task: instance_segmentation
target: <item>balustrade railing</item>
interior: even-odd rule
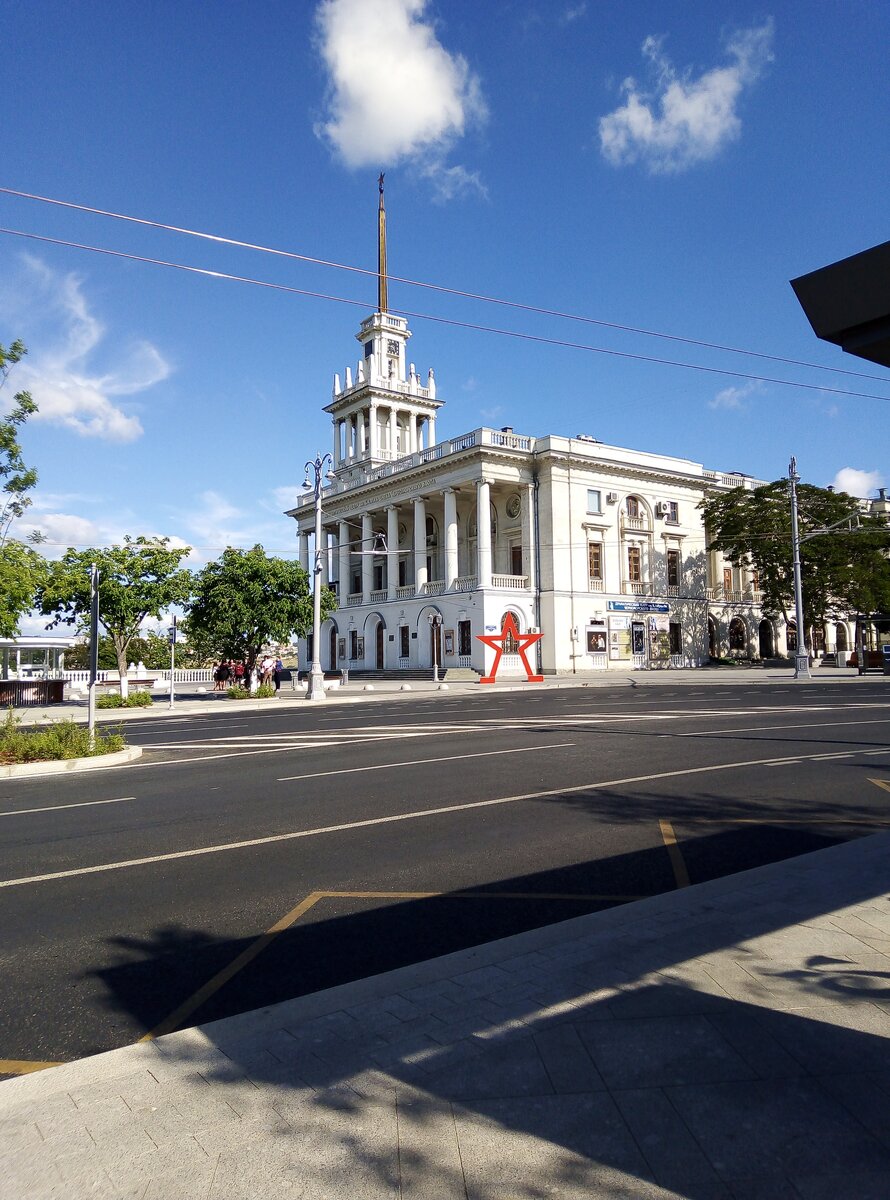
[[[471,592],[476,590],[477,586],[477,575],[458,577],[455,581],[454,586],[454,590],[460,592]]]
[[[497,574],[492,574],[492,587],[510,590],[524,590],[527,584],[527,576],[520,576]]]
[[[396,589],[396,599],[399,600],[412,598],[415,593],[415,588],[410,585],[405,586],[401,586]]]
[[[363,600],[363,592],[358,592],[356,593],[351,593],[347,595],[347,606],[352,607],[361,605]]]
[[[639,596],[651,594],[651,584],[647,581],[625,581],[622,588],[624,594],[635,595]]]
[[[443,580],[433,580],[423,584],[422,593],[426,595],[442,595],[446,590],[446,582]]]
[[[604,592],[604,580],[596,578],[589,578],[589,591],[594,592]]]
[[[378,589],[372,591],[370,594],[370,603],[379,603],[387,601],[387,589]]]

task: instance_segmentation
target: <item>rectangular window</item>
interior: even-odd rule
[[[358,635],[356,630],[350,630],[350,659],[355,661],[358,657]]]
[[[398,586],[403,587],[407,585],[407,560],[400,557],[398,567]]]
[[[352,577],[352,594],[362,593],[362,579],[360,571],[354,571]]]
[[[628,578],[631,583],[638,583],[642,581],[641,562],[641,552],[639,547],[632,546],[628,548]]]
[[[682,654],[682,630],[680,622],[669,622],[669,643],[671,655],[678,655]]]
[[[732,568],[724,568],[723,573],[723,584],[724,592],[729,592],[733,591]]]
[[[675,587],[679,586],[680,580],[680,552],[676,550],[667,550],[667,582],[669,586]]]
[[[640,509],[639,500],[635,497],[631,496],[626,499],[626,511],[628,518],[634,519],[638,519],[640,515]]]
[[[751,587],[755,592],[760,590],[759,577],[758,571],[754,570],[751,574]]]
[[[602,544],[597,542],[589,542],[588,547],[589,579],[601,581],[603,578],[603,573]]]
[[[383,577],[384,569],[382,564],[378,565],[374,564],[374,590],[382,590],[384,586]]]
[[[471,622],[468,620],[462,620],[458,622],[458,653],[462,656],[469,656],[472,652],[471,629]]]
[[[666,505],[666,514],[665,519],[667,523],[674,524],[679,524],[678,503],[670,501]]]
[[[587,489],[587,509],[588,513],[597,514],[601,513],[601,491],[594,489]]]
[[[401,658],[409,658],[409,628],[406,626],[399,626],[399,652]]]

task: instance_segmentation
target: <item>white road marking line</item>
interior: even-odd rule
[[[129,796],[118,798],[65,804],[18,810],[0,811],[0,817],[4,817],[46,812],[55,812],[64,809],[110,804],[136,800],[135,796]]]
[[[351,773],[359,773],[413,766],[421,766],[431,763],[462,761],[474,758],[533,752],[556,748],[567,748],[574,747],[576,743],[557,743],[545,745],[495,751],[480,752],[417,760],[333,770],[279,778],[277,782],[285,782],[327,777]]]
[[[703,731],[699,733],[679,734],[680,737],[704,737],[753,731],[780,732],[791,729],[805,729],[831,727],[840,727],[850,725],[857,726],[890,722],[890,715],[884,718],[848,721],[819,722],[765,726],[743,727],[737,727],[719,730]]]
[[[718,764],[594,782],[571,786],[409,812],[280,834],[152,856],[0,881],[0,889],[135,867],[256,847],[329,834],[350,832],[355,829],[372,827],[523,802],[531,802],[655,780],[786,763],[786,759],[761,759]],[[805,761],[819,756],[813,755],[790,761]]]

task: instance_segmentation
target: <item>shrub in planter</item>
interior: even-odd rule
[[[69,719],[50,723],[44,726],[24,730],[19,728],[19,718],[9,709],[4,723],[0,728],[0,762],[8,764],[70,759],[112,753],[125,747],[125,739],[119,731],[109,732],[96,730],[91,744],[88,728]]]
[[[146,691],[141,690],[130,693],[126,699],[117,694],[108,694],[100,695],[96,700],[96,707],[106,709],[128,707],[144,707],[151,706],[153,702],[151,695]]]

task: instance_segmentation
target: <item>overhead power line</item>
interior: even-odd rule
[[[890,401],[890,396],[783,379],[625,351],[469,322],[404,308],[390,308],[395,314],[477,332],[489,333],[524,341],[593,353],[628,360],[675,367],[707,374],[855,398]],[[0,233],[32,240],[178,270],[193,274],[224,280],[243,283],[310,298],[323,299],[355,307],[368,308],[365,302],[325,293],[254,278],[91,245],[4,227],[0,227]]]
[[[767,353],[624,324],[454,288],[429,282],[388,274],[390,281],[449,295],[527,312],[703,348],[852,377],[884,382],[884,377],[839,367],[829,366]],[[206,240],[219,244],[265,253],[298,261],[377,278],[377,271],[314,256],[307,255],[167,223],[0,186],[0,193],[55,206]]]

